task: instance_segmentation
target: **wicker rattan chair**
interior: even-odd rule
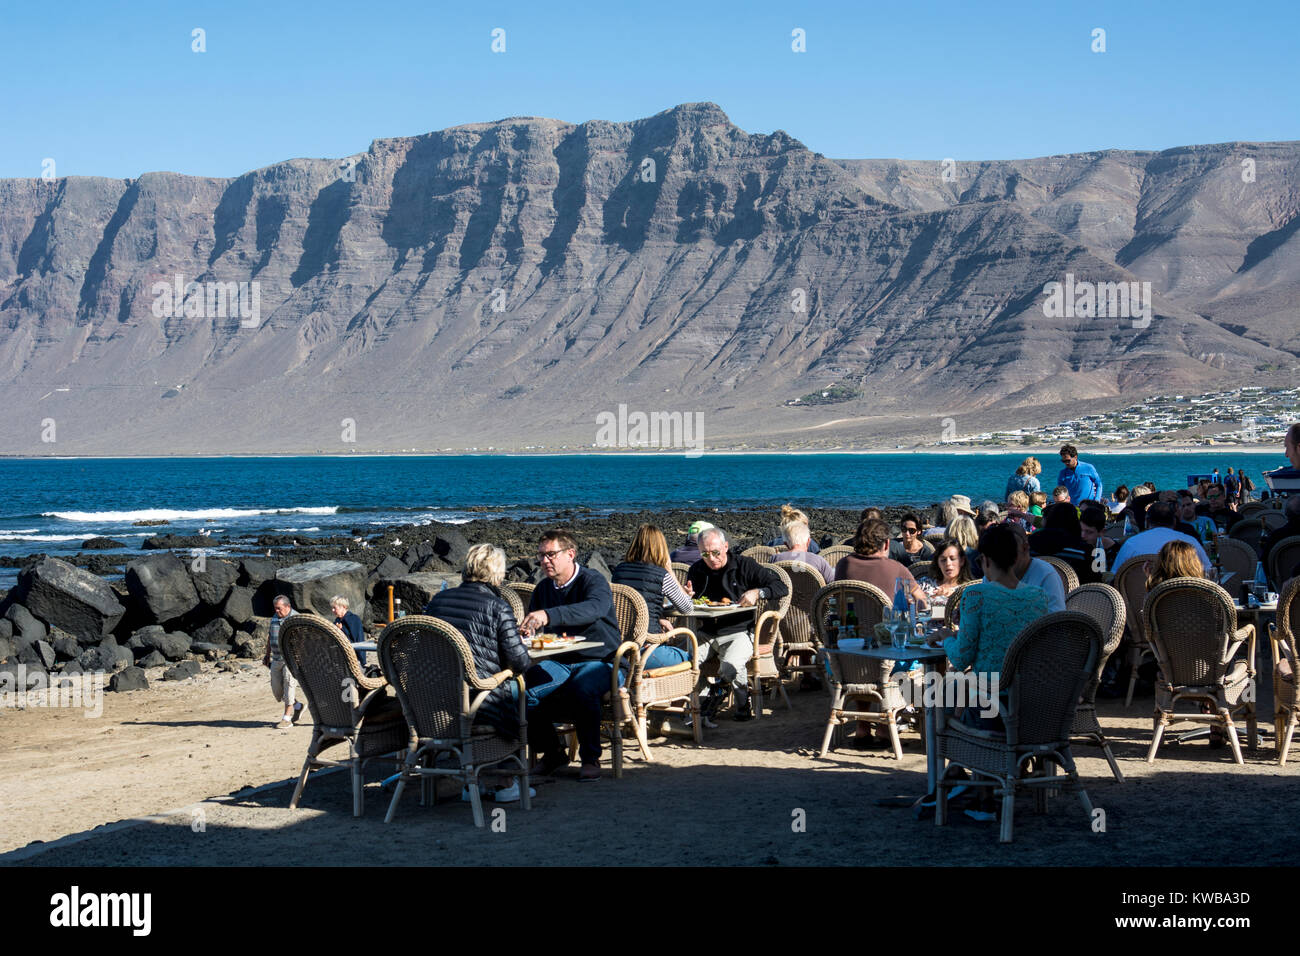
[[[396,694],[409,730],[407,754],[384,822],[392,821],[407,782],[442,776],[458,779],[469,792],[475,826],[481,828],[485,825],[478,782],[484,771],[517,777],[523,809],[530,810],[526,709],[523,677],[506,669],[486,679],[479,678],[471,647],[459,630],[436,616],[410,615],[387,626],[380,634],[378,643],[381,668]],[[476,723],[477,712],[492,690],[513,679],[518,685],[517,701],[520,730],[517,738],[503,735],[489,725]],[[449,754],[451,761],[439,765],[438,757]]]
[[[763,564],[770,563],[775,555],[778,553],[776,548],[765,545],[756,545],[742,551],[742,555],[753,559]]]
[[[339,629],[318,615],[300,613],[288,617],[281,626],[279,638],[285,663],[305,695],[314,720],[313,737],[288,808],[297,808],[311,770],[324,767],[349,767],[353,792],[353,816],[361,816],[363,809],[363,764],[373,758],[398,753],[408,745],[408,733],[399,702],[386,694],[386,680],[366,677],[350,643]],[[323,750],[346,743],[349,756],[335,761],[319,757]]]
[[[1270,506],[1267,502],[1255,501],[1250,501],[1241,506],[1239,512],[1243,518],[1258,518],[1260,513],[1270,511]]]
[[[1253,549],[1258,561],[1261,551],[1260,544],[1262,536],[1267,532],[1267,528],[1259,518],[1239,520],[1228,533],[1228,536],[1239,541],[1243,542]]]
[[[518,591],[513,588],[504,586],[494,588],[497,594],[505,601],[509,604],[515,617],[517,624],[521,622],[526,614],[526,606]]]
[[[850,721],[885,724],[889,729],[894,755],[901,760],[902,750],[897,727],[897,715],[907,706],[896,675],[892,674],[895,661],[879,660],[839,652],[837,635],[826,629],[832,598],[835,602],[837,616],[843,619],[849,600],[853,600],[860,635],[869,636],[882,619],[891,600],[882,590],[868,583],[854,580],[838,580],[819,589],[813,600],[813,618],[822,636],[822,658],[829,677],[832,700],[819,757],[823,757],[837,744],[843,726]],[[865,707],[850,708],[850,702],[865,702]]]
[[[648,742],[648,715],[650,711],[679,714],[689,717],[696,745],[702,744],[702,733],[697,688],[700,670],[696,637],[689,628],[677,628],[654,635],[648,634],[649,614],[644,599],[635,589],[619,584],[611,584],[614,606],[623,640],[616,654],[611,683],[611,704],[605,716],[610,728],[616,778],[622,775],[622,732],[625,727],[633,732],[644,760],[654,761]],[[680,638],[688,643],[690,661],[666,667],[647,670],[644,665],[656,646],[672,642]],[[628,662],[624,682],[619,684],[618,675],[624,661]]]
[[[1065,593],[1069,593],[1080,585],[1078,576],[1074,569],[1064,560],[1053,556],[1044,556],[1039,559],[1051,566],[1059,576]]]
[[[978,582],[973,581],[956,587],[949,595],[944,605],[944,619],[946,626],[956,630],[960,625],[962,593],[972,584]]]
[[[1284,513],[1278,510],[1269,509],[1255,516],[1269,533],[1286,524],[1287,519]]]
[[[1154,560],[1154,555],[1138,555],[1127,560],[1116,570],[1112,583],[1124,600],[1126,619],[1125,636],[1129,642],[1128,661],[1130,672],[1125,701],[1125,707],[1131,706],[1138,675],[1138,669],[1144,661],[1153,657],[1142,621],[1141,612],[1146,596],[1147,563]]]
[[[1161,671],[1156,687],[1154,736],[1148,755],[1148,763],[1154,762],[1165,729],[1173,719],[1191,720],[1222,728],[1227,735],[1236,763],[1244,763],[1232,714],[1244,711],[1247,721],[1249,747],[1256,747],[1256,720],[1254,704],[1255,630],[1252,624],[1238,628],[1233,600],[1221,586],[1200,578],[1176,578],[1158,585],[1148,596],[1141,612],[1146,634]],[[1182,700],[1213,707],[1213,713],[1175,714],[1175,707]],[[1248,641],[1246,660],[1233,660],[1243,643]]]
[[[951,720],[935,735],[940,757],[971,772],[967,786],[991,787],[1002,800],[1000,842],[1011,842],[1013,835],[1014,795],[1019,786],[1043,793],[1063,785],[1054,772],[1058,763],[1069,776],[1064,786],[1076,791],[1091,821],[1092,805],[1080,781],[1069,746],[1076,705],[1087,681],[1095,674],[1103,643],[1101,629],[1091,617],[1075,611],[1051,613],[1029,624],[1008,647],[1000,675],[1000,689],[1006,700],[1002,711],[1005,733],[976,729]],[[936,825],[947,823],[947,791],[964,782],[947,776],[939,781],[936,797]]]
[[[671,569],[679,584],[683,586],[686,584],[690,565],[682,562],[671,562]]]
[[[1246,543],[1227,536],[1221,536],[1218,540],[1218,553],[1220,565],[1224,572],[1232,572],[1235,576],[1230,583],[1232,592],[1236,592],[1240,586],[1252,582],[1259,555]]]
[[[854,549],[850,546],[846,545],[836,545],[820,550],[819,555],[829,564],[833,571],[839,560],[846,556],[854,553]]]
[[[1118,647],[1122,639],[1126,623],[1126,608],[1122,597],[1116,589],[1108,585],[1095,583],[1079,586],[1066,596],[1066,610],[1082,612],[1097,622],[1103,636],[1104,644],[1095,671],[1086,684],[1075,713],[1072,735],[1100,747],[1117,782],[1122,783],[1124,778],[1097,717],[1096,710],[1096,696],[1105,664]]]
[[[1278,542],[1269,553],[1267,573],[1272,586],[1277,591],[1291,576],[1292,571],[1300,564],[1300,536],[1289,536]]]
[[[535,584],[528,582],[506,582],[502,587],[507,588],[515,592],[519,597],[526,614],[531,601],[532,595],[535,588]]]
[[[1297,600],[1300,596],[1300,576],[1286,582],[1279,597],[1275,624],[1270,624],[1269,631],[1273,664],[1274,720],[1279,767],[1285,765],[1300,712],[1297,690],[1297,645],[1294,627],[1297,622]]]
[[[773,565],[785,571],[791,582],[791,597],[789,607],[780,624],[781,648],[775,664],[783,679],[794,673],[817,675],[822,669],[820,659],[821,640],[813,620],[813,600],[825,583],[820,572],[811,566],[799,561],[780,561]],[[806,657],[806,662],[799,662]]]
[[[784,569],[774,564],[768,567],[782,579],[786,593],[780,599],[758,601],[754,632],[754,650],[748,665],[748,676],[754,696],[754,711],[756,719],[763,716],[763,689],[765,683],[774,683],[788,708],[792,709],[777,662],[778,655],[783,655],[781,643],[781,623],[787,614],[791,603],[792,587],[791,579]]]

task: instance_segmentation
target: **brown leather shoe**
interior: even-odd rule
[[[581,768],[578,778],[580,782],[591,782],[600,779],[600,767],[598,763],[584,763]]]
[[[544,755],[532,765],[529,772],[531,776],[540,777],[552,776],[558,770],[568,765],[569,761],[566,753],[558,755]]]

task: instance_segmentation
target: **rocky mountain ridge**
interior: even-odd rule
[[[134,179],[0,180],[0,401],[5,402],[5,451],[20,454],[163,454],[592,446],[600,414],[627,409],[702,415],[705,445],[809,447],[828,442],[871,444],[901,434],[935,440],[940,417],[994,416],[1005,424],[1037,422],[1050,409],[1104,405],[1156,390],[1264,380],[1294,368],[1300,344],[1294,306],[1300,298],[1300,143],[1224,144],[980,163],[826,159],[785,134],[746,134],[714,104],[686,104],[632,123],[517,118],[374,142],[366,153],[340,160],[295,159],[227,180],[153,172]],[[1151,284],[1150,320],[1044,315],[1044,286],[1073,282]],[[788,399],[843,382],[860,396],[835,406],[787,407]]]

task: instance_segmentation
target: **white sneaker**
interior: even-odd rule
[[[517,779],[512,785],[497,790],[494,795],[494,800],[499,803],[513,802],[520,800],[520,787]],[[530,786],[529,791],[530,798],[536,797],[536,789]]]
[[[462,802],[471,802],[471,795],[468,787],[464,787],[462,791],[461,798]],[[481,785],[478,788],[479,794],[482,795],[484,791]]]

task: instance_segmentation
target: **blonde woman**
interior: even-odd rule
[[[611,582],[630,586],[641,594],[649,611],[648,634],[659,634],[673,625],[664,618],[667,604],[683,615],[692,611],[692,599],[672,572],[666,538],[654,524],[644,524],[639,527],[624,560],[612,570]],[[667,644],[658,645],[645,663],[648,669],[670,666],[689,660],[689,654],[683,649]]]
[[[1039,481],[1037,477],[1042,471],[1041,463],[1033,456],[1026,458],[1018,467],[1014,475],[1008,479],[1004,495],[1009,501],[1009,496],[1017,490],[1032,494],[1041,490]]]

